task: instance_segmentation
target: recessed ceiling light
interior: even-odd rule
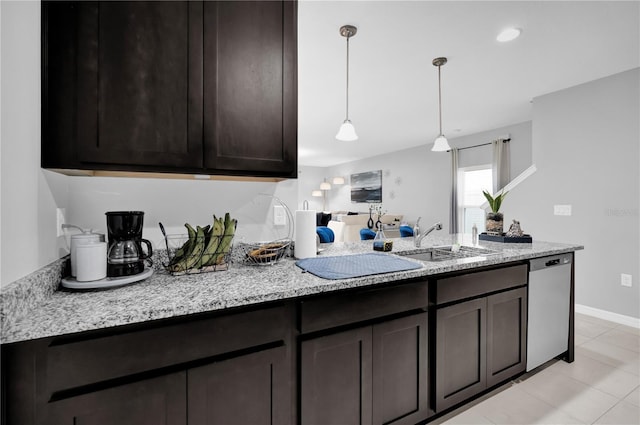
[[[521,29],[517,28],[508,28],[504,30],[496,37],[497,41],[502,42],[506,42],[511,41],[517,38],[521,33]]]

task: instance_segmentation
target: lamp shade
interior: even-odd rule
[[[437,137],[431,150],[435,152],[442,152],[451,150],[451,149],[445,136],[441,134],[441,135]]]
[[[344,177],[340,176],[335,176],[337,177],[333,177],[332,182],[332,183],[336,185],[340,185],[345,184],[345,180]]]
[[[320,190],[331,190],[331,184],[327,182],[322,182],[320,185]]]
[[[323,192],[320,190],[313,190],[311,194],[314,197],[321,197],[323,196]]]
[[[353,125],[350,120],[345,120],[340,127],[335,139],[342,141],[354,141],[358,139],[355,129]]]

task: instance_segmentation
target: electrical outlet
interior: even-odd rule
[[[274,225],[279,225],[283,226],[286,225],[286,216],[284,207],[281,205],[274,205],[274,215],[273,213],[274,221]]]
[[[621,276],[621,285],[627,287],[632,287],[632,275],[622,273]]]
[[[572,206],[570,205],[554,205],[554,215],[565,216],[571,216],[572,214]]]
[[[63,236],[64,235],[64,231],[62,227],[62,225],[66,223],[66,209],[64,208],[56,208],[56,229],[57,229],[56,233],[57,237]]]

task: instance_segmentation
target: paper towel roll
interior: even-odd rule
[[[315,257],[317,253],[316,236],[316,211],[312,210],[297,210],[295,213],[295,243],[294,254],[296,258],[300,259],[312,257]]]

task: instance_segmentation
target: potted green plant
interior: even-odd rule
[[[489,204],[491,211],[486,214],[486,221],[485,226],[488,234],[495,234],[502,235],[503,231],[503,214],[499,212],[499,210],[504,198],[508,192],[503,192],[498,195],[494,198],[491,194],[486,191],[482,191]]]

